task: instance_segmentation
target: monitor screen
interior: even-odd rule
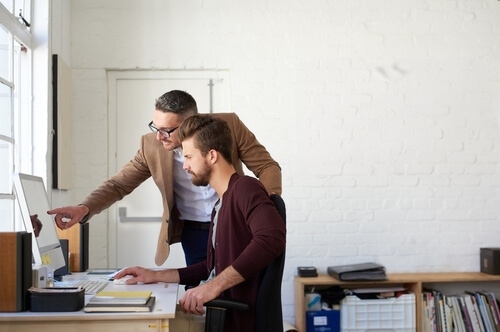
[[[20,173],[14,175],[14,185],[16,196],[20,209],[26,231],[32,233],[33,261],[38,264],[51,264],[55,270],[66,265],[56,229],[56,226],[51,216],[46,213],[50,208],[46,190],[42,178],[35,176]]]

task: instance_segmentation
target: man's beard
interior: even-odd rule
[[[192,181],[193,185],[198,186],[208,186],[211,175],[211,169],[207,162],[205,161],[203,166],[201,170],[198,174],[191,172],[190,173],[192,176]]]

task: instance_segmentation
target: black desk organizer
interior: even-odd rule
[[[30,311],[35,312],[61,312],[78,311],[82,309],[84,305],[85,293],[83,288],[30,288]]]

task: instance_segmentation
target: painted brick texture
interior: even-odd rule
[[[283,290],[285,319],[294,321],[293,278],[299,265],[314,265],[323,273],[327,266],[353,262],[374,261],[384,264],[390,272],[445,271],[477,271],[479,267],[479,247],[500,245],[500,130],[500,2],[495,0],[377,1],[354,0],[277,1],[170,1],[76,0],[71,2],[71,61],[73,69],[74,99],[73,181],[73,199],[77,202],[107,176],[107,94],[106,69],[226,69],[231,73],[232,107],[280,163],[283,170],[283,195],[288,207],[288,248]],[[107,232],[105,214],[92,221],[91,265],[98,266],[106,263]]]

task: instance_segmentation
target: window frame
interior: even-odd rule
[[[5,148],[9,156],[8,164],[3,167],[1,176],[8,175],[6,181],[8,185],[0,190],[0,213],[5,221],[0,224],[0,231],[8,231],[23,230],[24,228],[18,215],[15,203],[15,197],[12,182],[13,173],[21,171],[28,172],[32,171],[32,133],[33,129],[32,114],[32,105],[31,101],[32,91],[33,73],[32,69],[33,57],[31,50],[32,44],[32,35],[30,30],[15,14],[18,1],[12,1],[12,13],[0,2],[0,28],[7,32],[8,36],[6,42],[6,58],[8,58],[8,70],[5,74],[9,77],[0,77],[0,83],[10,88],[10,98],[8,119],[10,117],[11,125],[10,132],[0,136],[0,141],[6,143]],[[31,18],[32,0],[27,0],[22,2],[27,9],[22,12],[27,13],[30,17],[23,17],[29,22]]]

